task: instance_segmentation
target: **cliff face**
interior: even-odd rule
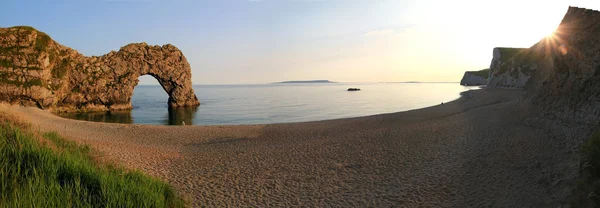
[[[130,109],[133,91],[138,82],[138,77],[144,75],[150,75],[157,79],[169,96],[168,102],[170,107],[197,106],[199,102],[192,88],[190,66],[182,52],[174,46],[169,44],[162,46],[150,46],[144,43],[130,44],[123,47],[117,52],[112,51],[106,55],[100,56],[86,57],[74,50],[56,43],[47,35],[30,27],[0,28],[0,101],[5,101],[27,105],[33,105],[58,111],[100,111]]]
[[[460,84],[466,86],[471,86],[486,85],[488,76],[490,70],[488,69],[483,69],[485,70],[477,71],[466,71],[462,78]]]
[[[488,81],[488,87],[495,87],[523,88],[534,72],[537,68],[537,64],[532,59],[533,54],[530,51],[530,49],[522,48],[493,48],[493,58],[490,67],[491,72]]]
[[[543,108],[545,112],[564,122],[574,124],[578,126],[584,125],[595,126],[599,124],[600,116],[600,12],[583,8],[570,7],[563,20],[556,31],[554,36],[544,39],[532,47],[541,58],[537,60],[539,68],[532,77],[527,87],[527,100]]]

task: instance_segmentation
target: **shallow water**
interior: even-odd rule
[[[352,117],[411,110],[435,105],[453,100],[459,97],[460,92],[478,87],[463,87],[457,83],[389,83],[357,84],[338,83],[334,84],[275,84],[253,85],[195,85],[194,89],[201,103],[198,108],[183,108],[171,109],[167,107],[168,96],[160,86],[136,86],[132,100],[133,109],[129,111],[124,111],[101,113],[81,113],[59,114],[63,117],[75,119],[101,122],[170,125],[205,125],[260,124],[310,121]],[[346,89],[356,87],[362,90],[350,92]]]

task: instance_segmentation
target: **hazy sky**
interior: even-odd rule
[[[252,0],[170,0],[48,0],[38,1],[16,0],[2,0],[0,11],[0,27],[29,25],[47,33],[55,40],[86,55],[102,55],[132,42],[146,42],[153,45],[173,44],[183,51],[191,65],[194,84],[246,84],[293,80],[325,79],[348,82],[439,81],[459,81],[465,70],[479,70],[489,66],[493,47],[529,47],[556,28],[570,5],[600,10],[600,1],[556,1],[506,0],[502,1],[440,0]],[[145,76],[141,78],[142,84],[157,83],[151,77]]]

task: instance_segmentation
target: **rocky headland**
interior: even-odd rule
[[[485,70],[475,71],[466,71],[461,80],[460,84],[466,86],[473,86],[486,85],[488,81],[487,82],[490,69],[483,69]]]
[[[544,38],[529,48],[494,48],[487,85],[489,87],[522,88],[527,92],[523,98],[524,103],[530,103],[543,109],[544,114],[564,122],[589,126],[597,126],[600,120],[600,94],[598,94],[600,87],[600,37],[600,11],[575,7],[570,7],[554,34]]]
[[[555,34],[526,49],[495,48],[486,89],[464,92],[461,99],[423,109],[362,117],[310,122],[258,125],[216,126],[176,126],[129,125],[87,122],[62,118],[40,109],[0,104],[0,111],[12,112],[43,131],[54,131],[90,145],[104,152],[107,157],[166,180],[183,193],[193,207],[263,207],[267,206],[284,207],[591,207],[599,205],[600,176],[594,168],[600,166],[600,141],[596,143],[595,161],[586,161],[581,146],[599,126],[600,118],[600,12],[570,6]],[[39,106],[76,106],[73,101],[62,104],[62,99],[76,95],[74,86],[93,75],[76,72],[90,67],[74,65],[61,76],[61,70],[56,70],[57,59],[46,56],[7,55],[7,51],[31,54],[36,50],[37,36],[31,35],[30,39],[7,41],[18,43],[8,47],[5,43],[8,36],[2,35],[2,70],[20,75],[3,75],[3,87],[10,86],[20,91],[2,91],[3,99],[23,104],[32,103]],[[104,56],[141,56],[137,49],[144,48],[144,60],[167,59],[154,56],[154,50],[176,52],[165,48],[134,45],[132,50],[127,47]],[[49,95],[31,98],[34,87],[40,93],[46,89]],[[78,53],[61,54],[61,60],[70,57],[77,58]],[[580,179],[591,170],[595,178]],[[114,65],[99,63],[98,71],[105,72],[101,68]],[[28,34],[28,28],[11,28]],[[167,61],[171,67],[183,62]],[[85,92],[96,92],[92,86]],[[593,189],[579,188],[588,185]],[[10,71],[3,65],[11,65]]]
[[[523,88],[537,66],[534,62],[527,60],[528,49],[524,48],[507,48],[499,47],[493,49],[493,58],[491,62],[489,76],[487,85],[491,87]]]
[[[135,43],[124,46],[117,52],[113,51],[102,56],[95,56],[87,57],[70,48],[57,43],[46,34],[31,27],[23,26],[0,28],[0,101],[29,106],[35,106],[56,111],[103,111],[131,109],[131,98],[134,88],[138,83],[138,77],[145,75],[150,75],[157,79],[169,96],[169,107],[196,106],[200,104],[192,88],[191,77],[191,69],[183,53],[176,47],[169,44],[161,46],[151,46],[144,43]]]

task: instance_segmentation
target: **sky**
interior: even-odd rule
[[[458,82],[465,71],[479,70],[489,67],[494,47],[529,47],[555,30],[570,5],[600,10],[600,1],[594,0],[548,0],[542,1],[528,0],[480,1],[468,0],[223,0],[43,0],[38,1],[20,0],[2,0],[0,11],[0,28],[27,24],[47,33],[55,40],[88,56],[105,54],[132,42],[145,42],[152,45],[173,44],[183,51],[192,68],[192,83],[197,84],[257,84],[291,80],[306,80],[325,79],[342,82],[393,82],[412,81],[435,82]],[[151,76],[142,76],[139,84],[158,84]]]

